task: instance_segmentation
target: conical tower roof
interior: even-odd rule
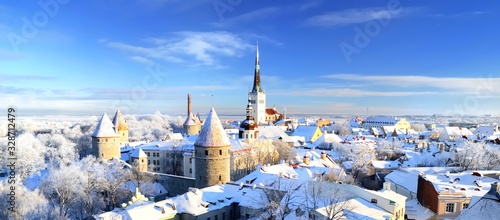
[[[128,130],[128,127],[124,118],[120,110],[117,110],[114,116],[113,121],[112,121],[115,128],[115,130]]]
[[[191,113],[189,113],[188,116],[185,121],[183,125],[186,126],[192,125],[196,125],[195,120],[195,116]]]
[[[213,107],[207,117],[195,142],[194,146],[209,147],[214,147],[229,146],[230,142],[228,137]]]
[[[106,113],[105,112],[99,121],[92,135],[92,137],[118,137],[118,134],[115,132],[113,123],[111,121]]]

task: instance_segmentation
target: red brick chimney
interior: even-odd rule
[[[191,94],[188,94],[187,96],[188,100],[187,107],[187,112],[188,116],[190,115],[192,111],[191,100]]]

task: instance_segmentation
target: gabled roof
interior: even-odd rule
[[[136,158],[140,158],[147,157],[147,156],[144,151],[140,148],[135,148],[130,154],[130,156]]]
[[[121,114],[120,110],[117,110],[114,116],[113,121],[112,121],[114,126],[116,130],[128,130],[128,127],[124,118],[123,117],[122,112]]]
[[[113,124],[109,118],[105,112],[99,121],[92,135],[92,137],[118,137],[118,134],[115,132]]]
[[[269,115],[275,115],[280,113],[275,109],[273,108],[266,108],[266,114]]]
[[[307,141],[311,140],[316,131],[319,129],[317,126],[307,126],[301,125],[297,127],[293,133],[292,136],[304,136]]]
[[[216,113],[214,108],[212,108],[208,115],[206,120],[201,129],[200,133],[197,138],[194,145],[196,146],[209,147],[230,146],[229,138],[224,129]]]

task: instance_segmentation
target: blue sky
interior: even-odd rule
[[[3,105],[16,107],[20,115],[99,115],[103,112],[113,113],[118,107],[126,114],[163,112],[170,115],[186,114],[186,94],[192,93],[194,112],[207,113],[213,104],[219,114],[244,114],[248,90],[252,85],[256,41],[259,43],[262,85],[267,95],[267,105],[287,109],[288,114],[366,114],[368,108],[370,114],[496,114],[500,106],[500,56],[499,1],[493,1],[325,1],[295,1],[203,0],[193,1],[171,0],[42,0],[26,2],[4,1],[0,2],[0,93]]]

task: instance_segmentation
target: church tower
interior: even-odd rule
[[[194,144],[195,149],[195,153],[194,157],[195,161],[195,187],[200,188],[227,183],[230,179],[230,147],[231,145],[228,137],[214,109],[212,108],[208,115],[196,140]]]
[[[251,104],[251,100],[249,98],[248,103],[246,110],[246,118],[241,124],[239,130],[239,138],[242,139],[248,143],[252,142],[253,140],[257,139],[258,135],[258,126],[255,122],[252,113],[253,115],[253,109]]]
[[[266,95],[262,88],[261,83],[260,76],[259,53],[258,45],[257,43],[256,52],[255,66],[254,77],[254,81],[252,90],[248,93],[249,98],[251,101],[254,107],[253,112],[253,117],[256,123],[258,124],[262,124],[266,123]]]
[[[120,139],[119,143],[120,142],[123,145],[129,142],[128,137],[129,139],[129,132],[128,127],[124,118],[120,110],[117,110],[112,121],[114,126],[115,132],[119,135]]]
[[[121,155],[120,150],[120,137],[115,131],[113,124],[106,113],[104,113],[97,125],[92,135],[92,148],[94,156],[101,159],[108,160],[114,157],[119,159]]]

